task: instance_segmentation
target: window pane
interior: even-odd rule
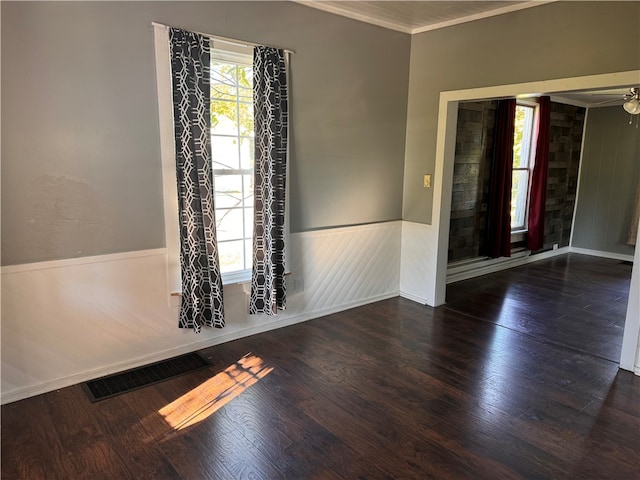
[[[237,104],[238,103],[226,100],[217,100],[211,99],[211,127],[212,133],[220,135],[238,135],[238,125]]]
[[[253,207],[254,199],[254,177],[251,173],[251,175],[243,175],[244,189],[244,194],[245,198],[244,203],[246,207]]]
[[[244,230],[243,213],[243,209],[216,209],[216,218],[217,240],[221,241],[230,240],[242,239]]]
[[[253,234],[253,208],[246,208],[244,209],[245,231],[245,238],[252,238]]]
[[[225,169],[237,169],[239,164],[239,154],[238,141],[237,137],[228,137],[212,136],[212,157],[214,170]]]
[[[254,124],[253,105],[250,103],[246,103],[240,102],[238,106],[240,117],[240,135],[250,137],[254,137]]]
[[[253,138],[241,138],[240,143],[240,160],[242,169],[254,169],[254,162],[255,144]]]
[[[527,170],[514,170],[512,177],[511,218],[511,229],[516,230],[525,228],[525,224],[527,204],[529,171]]]
[[[221,273],[228,273],[245,269],[243,259],[244,261],[244,241],[238,241],[224,242],[218,241],[218,249],[220,260]]]
[[[238,67],[238,79],[239,93],[238,93],[240,101],[243,101],[251,103],[253,102],[253,90],[252,86],[253,74],[253,70],[252,66],[240,65]]]
[[[241,207],[243,203],[242,184],[242,175],[217,175],[215,178],[215,206],[216,210],[221,209],[237,207]]]
[[[253,71],[250,56],[245,59],[249,64],[236,64],[230,57],[211,59],[211,115],[212,161],[214,172],[216,218],[218,249],[222,273],[235,272],[250,268],[253,224],[253,191],[254,139],[253,96]]]
[[[513,165],[515,169],[521,167],[526,168],[529,164],[531,148],[531,144],[533,133],[533,121],[535,109],[529,106],[517,105],[516,112],[514,130]]]
[[[214,99],[220,99],[235,100],[238,91],[237,86],[238,80],[236,66],[232,64],[214,61],[211,61],[211,68],[210,78],[211,98]]]
[[[251,269],[252,267],[252,261],[253,247],[252,240],[250,239],[245,241],[245,268],[247,269]]]

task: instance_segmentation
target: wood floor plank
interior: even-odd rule
[[[631,276],[631,266],[622,261],[569,254],[489,275],[475,278],[449,285],[447,289],[447,308],[506,327],[616,362],[620,356],[623,328]]]
[[[362,470],[352,471],[353,458],[357,457],[351,447],[307,415],[286,396],[274,398],[270,382],[282,383],[288,381],[281,378],[271,378],[241,395],[222,412],[237,420],[245,436],[268,458],[277,464],[284,478],[324,478],[328,468],[337,478],[354,478],[354,473],[362,474]],[[367,478],[385,478],[380,470],[373,466],[366,470]]]
[[[10,435],[11,443],[7,442],[3,437],[1,454],[2,464],[2,479],[61,479],[70,478],[71,472],[65,463],[66,453],[62,449],[55,427],[45,408],[45,396],[41,395],[24,400],[20,402],[7,405],[2,407],[2,430]]]
[[[214,479],[225,478],[232,479],[241,478],[242,472],[237,471],[233,458],[236,442],[231,425],[226,422],[220,421],[218,416],[213,416],[204,426],[202,422],[178,431],[167,422],[161,411],[195,388],[210,376],[204,371],[199,371],[147,388],[126,394],[126,399],[130,406],[138,412],[141,424],[148,434],[146,442],[155,443],[182,479]]]
[[[290,353],[291,337],[286,330],[272,331],[253,339],[253,351],[268,359],[268,364],[274,366],[274,373],[266,377],[251,391],[251,395],[241,395],[233,406],[246,402],[255,403],[255,408],[250,410],[250,415],[266,417],[274,431],[283,430],[292,443],[284,449],[277,462],[287,478],[358,478],[383,479],[394,478],[392,475],[385,473],[372,462],[353,462],[359,455],[350,446],[312,418],[300,403],[300,398],[309,398],[305,393],[303,397],[294,394],[290,385],[298,385],[303,392],[306,388],[313,396],[317,396],[316,388],[326,388],[318,384],[319,375],[308,367],[302,369],[309,375],[301,374],[302,362],[291,363]],[[236,349],[237,342],[213,348],[220,355],[234,358],[242,353],[246,349]],[[262,438],[254,440],[268,455],[278,457],[274,447],[278,443],[263,435]],[[306,336],[306,332],[295,332],[294,337]],[[300,345],[300,337],[292,344]],[[268,414],[263,410],[265,406],[269,409]],[[274,390],[281,394],[274,397]],[[326,469],[330,469],[331,475],[326,474]]]
[[[113,442],[113,446],[118,455],[129,467],[133,471],[142,478],[153,480],[178,480],[182,478],[176,471],[154,442],[144,442],[146,436],[138,427],[139,417],[129,406],[121,395],[96,403],[94,408],[96,420],[105,434],[111,438],[117,438],[118,442]]]
[[[129,469],[125,462],[118,454],[113,447],[114,440],[105,433],[93,416],[91,404],[78,385],[53,392],[47,396],[46,406],[62,444],[65,465],[70,471],[70,477],[80,479],[109,479],[113,478],[136,479],[136,473]]]

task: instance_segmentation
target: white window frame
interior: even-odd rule
[[[211,60],[226,61],[230,63],[252,66],[253,62],[253,47],[248,47],[233,45],[220,45],[215,40],[211,40]],[[231,272],[222,273],[222,278],[223,284],[246,282],[250,281],[252,273],[251,266],[250,268]],[[245,174],[243,169],[228,170],[230,171],[213,170],[214,178],[214,186],[215,184],[215,177],[219,175],[240,174]],[[243,230],[244,228],[244,216],[243,218]],[[243,246],[243,253],[246,253]]]
[[[516,167],[512,164],[512,171],[528,171],[528,177],[526,198],[523,224],[511,229],[511,234],[516,236],[515,240],[528,231],[528,222],[530,199],[533,169],[535,164],[535,158],[536,148],[535,141],[537,137],[538,125],[538,107],[537,103],[528,102],[518,100],[517,106],[532,108],[533,110],[532,123],[529,131],[523,133],[523,143],[528,139],[527,167]]]
[[[179,227],[177,207],[178,203],[176,170],[175,163],[175,154],[171,76],[169,37],[169,29],[161,25],[154,25],[154,34],[159,123],[160,133],[160,148],[162,167],[163,197],[167,259],[167,285],[170,295],[170,304],[173,306],[180,303],[179,295],[182,291],[181,282],[180,250]]]

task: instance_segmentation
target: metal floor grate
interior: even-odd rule
[[[83,388],[93,403],[98,401],[147,386],[194,371],[210,364],[196,353],[188,354],[136,368],[83,383]]]

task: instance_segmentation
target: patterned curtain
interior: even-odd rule
[[[253,61],[254,79],[255,153],[255,198],[252,283],[249,310],[250,314],[263,313],[269,315],[275,315],[278,309],[284,309],[286,304],[284,249],[285,181],[286,177],[288,114],[286,71],[285,54],[283,50],[269,47],[255,47]]]
[[[208,38],[192,32],[169,28],[170,43],[176,155],[176,166],[178,193],[181,251],[182,297],[179,321],[179,328],[193,328],[197,334],[203,326],[224,327],[223,292],[216,240],[210,136],[210,47]]]

